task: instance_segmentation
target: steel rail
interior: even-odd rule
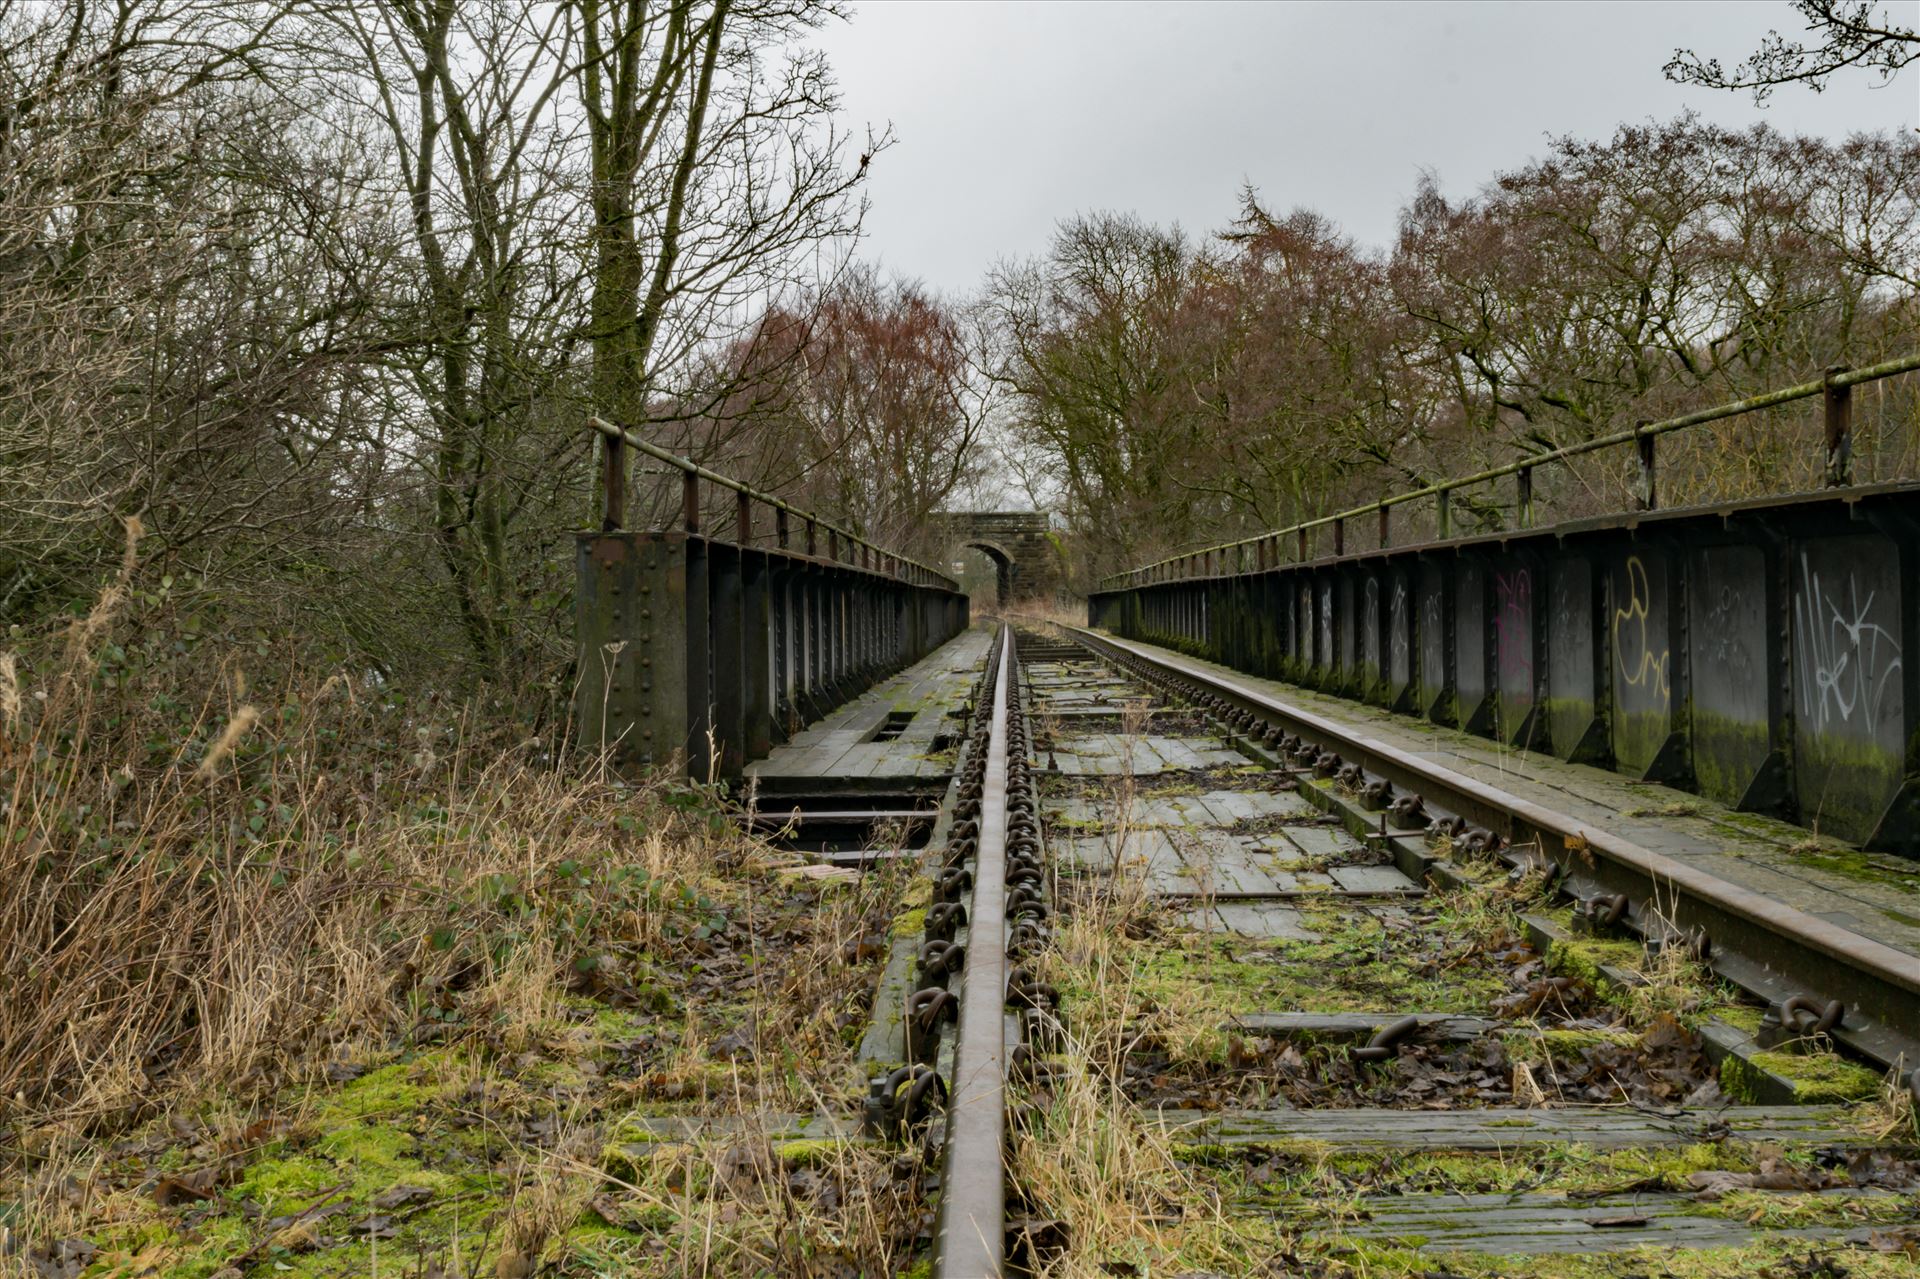
[[[880,546],[811,512],[793,506],[777,496],[711,470],[645,440],[626,428],[596,416],[588,418],[589,427],[611,442],[616,442],[678,469],[684,477],[716,485],[769,507],[784,516],[796,517],[812,528],[823,529],[852,546],[862,547],[882,560],[917,570],[932,579],[931,584],[957,591],[958,585],[953,579],[925,564]],[[610,498],[619,479],[617,455],[610,450],[606,463]]]
[[[1846,1003],[1846,1019],[1832,1037],[1885,1066],[1920,1064],[1920,963],[1914,956],[1591,825],[1381,741],[1179,657],[1081,627],[1062,626],[1096,652],[1125,655],[1175,677],[1201,684],[1252,714],[1330,750],[1394,786],[1506,835],[1513,844],[1536,840],[1541,853],[1567,873],[1599,881],[1606,889],[1670,908],[1676,926],[1704,928],[1713,942],[1710,964],[1726,978],[1770,1000],[1810,992]]]
[[[1005,1015],[1007,969],[1005,916],[1008,807],[1008,712],[1014,657],[1012,629],[1003,625],[979,822],[979,834],[947,1124],[947,1139],[934,1272],[936,1279],[1001,1279],[1005,1263],[1005,1172],[1003,1146],[1006,1113],[1005,1086],[1008,1062]]]
[[[1102,589],[1151,584],[1169,579],[1147,577],[1156,571],[1198,557],[1249,547],[1388,510],[1395,506],[1515,475],[1596,451],[1648,440],[1668,433],[1817,396],[1846,391],[1858,385],[1920,370],[1920,351],[1859,370],[1833,369],[1820,380],[1805,382],[1747,398],[1530,455],[1511,463],[1445,480],[1357,507],[1240,539],[1185,551],[1103,578]]]

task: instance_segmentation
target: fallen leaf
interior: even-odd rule
[[[186,1202],[198,1202],[212,1198],[217,1170],[210,1167],[179,1177],[163,1177],[152,1190],[153,1200],[163,1208]]]
[[[434,1191],[427,1187],[402,1183],[394,1186],[376,1196],[372,1202],[375,1208],[387,1211],[417,1203],[427,1202],[433,1199]]]

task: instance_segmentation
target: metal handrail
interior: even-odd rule
[[[1442,498],[1441,523],[1444,537],[1448,521],[1444,499],[1455,490],[1513,475],[1520,479],[1519,500],[1524,522],[1531,522],[1531,472],[1537,467],[1629,443],[1640,446],[1641,508],[1653,508],[1653,440],[1660,435],[1820,395],[1826,398],[1827,485],[1839,487],[1850,482],[1851,440],[1851,387],[1920,369],[1920,351],[1906,356],[1857,370],[1837,366],[1827,369],[1822,378],[1758,395],[1535,454],[1514,462],[1391,496],[1359,507],[1244,538],[1184,552],[1103,578],[1101,589],[1173,579],[1165,570],[1219,554],[1294,536],[1300,539],[1302,561],[1306,558],[1305,537],[1311,530],[1332,525],[1336,530],[1335,554],[1342,553],[1342,533],[1346,520],[1379,514],[1385,544],[1386,512],[1392,507],[1429,497]],[[1209,564],[1199,575],[1212,571]]]
[[[602,528],[611,533],[624,527],[626,486],[623,447],[629,447],[679,470],[683,478],[682,524],[686,533],[700,533],[699,483],[703,481],[732,491],[738,496],[736,541],[745,548],[753,538],[751,502],[759,502],[775,511],[775,535],[780,548],[790,548],[789,517],[796,517],[805,525],[805,552],[816,557],[819,530],[827,532],[830,560],[920,584],[958,591],[958,582],[925,564],[875,544],[812,513],[793,506],[778,497],[711,470],[642,439],[629,430],[595,415],[588,418],[588,425],[604,438],[603,471],[606,513]],[[848,557],[842,560],[843,545]]]

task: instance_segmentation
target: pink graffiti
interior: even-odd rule
[[[1499,669],[1502,686],[1518,685],[1531,693],[1533,681],[1533,667],[1531,659],[1531,583],[1529,571],[1523,568],[1510,575],[1495,574],[1495,585],[1498,602],[1494,618]]]

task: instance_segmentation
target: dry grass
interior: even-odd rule
[[[1052,599],[1027,598],[1004,604],[996,610],[997,615],[1010,623],[1056,624],[1066,626],[1085,626],[1087,621],[1085,601],[1063,601]]]
[[[1063,1249],[1038,1258],[1037,1274],[1050,1279],[1077,1279],[1116,1274],[1115,1265],[1138,1266],[1150,1274],[1176,1257],[1184,1266],[1231,1265],[1245,1258],[1245,1249],[1235,1246],[1233,1224],[1213,1188],[1176,1158],[1174,1136],[1143,1114],[1124,1092],[1126,1061],[1137,1050],[1152,1045],[1178,1060],[1215,1055],[1227,1017],[1202,997],[1180,1007],[1145,997],[1130,951],[1161,928],[1166,910],[1153,899],[1144,865],[1129,856],[1139,786],[1129,767],[1114,779],[1100,819],[1115,860],[1107,876],[1085,880],[1058,919],[1052,948],[1041,960],[1042,975],[1072,994],[1064,1011],[1068,1042],[1041,1086],[1028,1094],[1030,1121],[1013,1135],[1009,1175],[1036,1212],[1067,1223]],[[1123,712],[1123,733],[1131,742],[1144,731],[1145,703],[1130,703]]]
[[[358,1218],[370,1212],[385,1154],[326,1153],[344,1112],[334,1071],[415,1060],[436,1073],[424,1097],[378,1117],[379,1132],[407,1138],[398,1176],[447,1184],[416,1231],[392,1243],[342,1238],[344,1217],[298,1222],[253,1243],[375,1274],[590,1274],[877,1273],[911,1251],[924,1201],[916,1165],[839,1144],[742,1163],[738,1138],[679,1148],[673,1166],[632,1184],[603,1167],[602,1146],[635,1109],[711,1115],[844,1112],[859,1088],[849,1037],[877,965],[844,958],[898,903],[907,866],[827,888],[782,876],[790,857],[741,835],[701,793],[551,768],[532,744],[420,729],[422,718],[395,714],[374,689],[334,679],[245,692],[261,713],[208,784],[200,769],[233,718],[222,706],[193,708],[207,752],[169,741],[165,759],[125,780],[98,827],[64,822],[125,737],[93,732],[88,764],[76,766],[54,747],[75,737],[72,707],[50,694],[26,734],[8,742],[0,922],[19,943],[0,962],[27,1015],[0,1023],[8,1153],[0,1162],[0,1199],[21,1205],[0,1275],[28,1242],[92,1239],[115,1264],[217,1264],[238,1246],[194,1240],[253,1230],[235,1198],[263,1167],[334,1166]],[[214,1221],[194,1231],[152,1194],[154,1167],[215,1172]],[[636,1074],[623,1041],[649,1042]],[[89,847],[88,830],[117,832],[110,848]]]
[[[698,795],[623,784],[595,767],[554,766],[564,753],[510,725],[480,730],[468,706],[408,703],[372,682],[334,672],[299,673],[298,656],[218,634],[193,638],[196,623],[176,601],[153,602],[131,587],[132,561],[93,609],[61,634],[27,636],[0,658],[0,938],[0,988],[9,992],[0,1026],[0,1123],[11,1133],[0,1179],[18,1184],[28,1168],[83,1170],[104,1137],[204,1099],[243,1106],[362,1048],[487,1034],[505,1050],[532,1048],[557,1021],[557,1003],[602,954],[633,954],[688,925],[681,890],[713,874],[743,843]]]

